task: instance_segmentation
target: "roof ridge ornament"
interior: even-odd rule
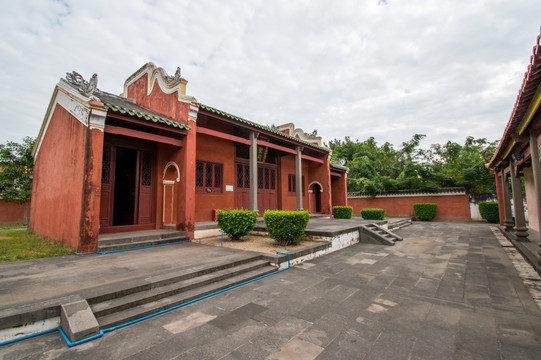
[[[177,68],[175,73],[173,76],[169,75],[165,72],[165,70],[163,71],[164,73],[165,80],[169,82],[173,82],[179,79],[180,79],[181,75],[181,68],[177,66]]]
[[[73,86],[83,95],[87,97],[91,97],[94,92],[96,91],[97,87],[97,75],[95,72],[91,77],[90,81],[86,81],[80,74],[75,71],[70,72],[72,73],[66,73],[66,79],[69,84]]]

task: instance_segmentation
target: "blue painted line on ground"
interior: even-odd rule
[[[71,347],[94,340],[103,336],[106,332],[110,332],[122,328],[157,316],[188,305],[208,298],[236,288],[247,284],[282,272],[286,270],[290,269],[290,253],[282,252],[275,252],[279,254],[287,255],[288,261],[288,265],[285,269],[280,269],[271,273],[263,275],[247,281],[240,283],[198,298],[146,316],[121,324],[108,328],[100,330],[96,335],[75,342],[71,342],[61,327],[58,327],[41,332],[29,335],[19,338],[0,343],[0,347],[6,345],[27,339],[35,337],[56,331],[59,331],[68,346]],[[169,244],[160,244],[164,246]]]
[[[151,245],[133,248],[107,251],[98,251],[82,253],[76,253],[76,255],[82,256],[80,255],[100,254],[107,254],[121,252],[136,250],[155,247],[170,245],[178,244],[183,243],[192,242],[192,240],[185,240],[181,241],[162,244]]]

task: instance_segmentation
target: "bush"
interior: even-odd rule
[[[270,237],[276,241],[281,245],[297,244],[300,242],[300,238],[304,235],[304,231],[308,223],[310,216],[307,211],[289,211],[267,210],[264,215],[264,221]]]
[[[499,221],[499,213],[498,202],[493,201],[491,202],[480,202],[479,205],[479,210],[481,215],[483,219],[487,220],[490,223],[498,223]]]
[[[350,206],[334,206],[333,209],[334,218],[341,219],[351,219],[352,217],[353,212],[353,208]]]
[[[385,218],[385,211],[384,209],[374,208],[366,208],[361,210],[361,215],[363,219],[368,220],[384,220]]]
[[[257,211],[243,210],[219,210],[217,217],[219,227],[229,236],[231,240],[240,240],[241,237],[247,235],[254,229],[258,215]]]
[[[417,204],[413,204],[415,214],[418,219],[422,221],[429,221],[433,219],[436,215],[437,209],[437,204],[433,203],[415,203]]]

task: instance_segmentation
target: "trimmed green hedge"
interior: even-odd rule
[[[422,221],[429,221],[433,219],[436,215],[437,209],[437,204],[435,203],[416,203],[414,204],[413,205],[415,214],[418,219]]]
[[[300,238],[304,235],[304,231],[308,223],[310,216],[307,211],[291,211],[267,210],[264,214],[264,219],[266,227],[270,237],[276,241],[281,245],[297,244],[300,242]]]
[[[384,220],[385,218],[385,211],[384,209],[376,208],[366,208],[361,210],[361,215],[363,219],[368,220]]]
[[[481,215],[483,219],[487,220],[490,223],[498,223],[499,221],[499,213],[498,202],[492,201],[490,202],[480,202],[479,205],[479,210]]]
[[[341,219],[351,219],[352,217],[353,212],[353,208],[350,206],[334,206],[333,209],[334,218]]]
[[[248,235],[253,230],[255,226],[258,215],[258,212],[247,210],[219,210],[217,217],[219,227],[233,240],[240,240],[242,236]]]

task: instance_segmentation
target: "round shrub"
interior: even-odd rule
[[[229,236],[231,240],[240,240],[241,237],[247,235],[254,229],[258,215],[258,212],[247,210],[219,210],[217,217],[219,227]]]
[[[415,203],[417,204],[413,204],[415,214],[418,219],[422,221],[429,221],[433,219],[436,215],[437,209],[437,204],[435,203]]]
[[[366,208],[361,210],[361,215],[363,219],[368,220],[384,220],[385,218],[385,211],[384,209],[376,208]]]
[[[499,213],[498,202],[492,201],[490,202],[480,202],[479,205],[479,210],[481,215],[483,219],[487,220],[490,223],[498,223],[499,221]]]
[[[307,211],[289,211],[267,210],[264,215],[265,224],[270,237],[276,241],[281,245],[297,244],[300,242],[300,238],[304,235],[304,231],[308,223],[310,216]]]
[[[341,219],[351,219],[352,217],[353,212],[353,208],[350,206],[334,206],[333,209],[334,218]]]

